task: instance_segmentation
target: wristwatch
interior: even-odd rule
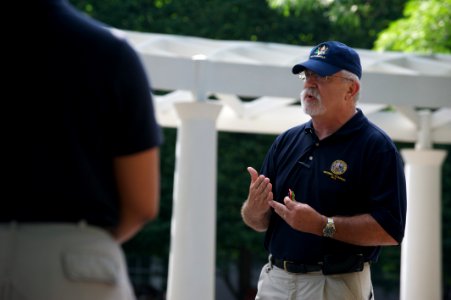
[[[332,238],[334,235],[336,231],[334,221],[332,217],[328,217],[327,220],[327,222],[324,228],[323,229],[323,236],[325,237]]]

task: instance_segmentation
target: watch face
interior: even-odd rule
[[[328,219],[328,221],[326,225],[323,230],[323,235],[326,237],[332,237],[334,235],[335,231],[335,227],[333,221],[333,219]]]
[[[332,237],[335,231],[333,227],[329,224],[324,228],[323,232],[324,234],[324,236],[328,237]]]

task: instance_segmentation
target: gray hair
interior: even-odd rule
[[[358,76],[351,72],[346,70],[342,70],[341,73],[344,77],[356,82],[360,85],[360,78],[359,80]],[[356,94],[354,98],[354,102],[357,103],[358,99],[359,101],[360,93],[360,89]]]

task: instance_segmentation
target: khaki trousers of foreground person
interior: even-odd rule
[[[321,271],[302,274],[289,273],[282,269],[268,263],[262,269],[258,283],[258,291],[255,300],[374,300],[373,290],[371,280],[370,265],[365,263],[363,271],[343,274],[329,275],[323,275]]]
[[[131,300],[135,299],[129,280],[124,256],[119,244],[104,230],[81,223],[77,224],[20,223],[16,224],[2,223],[0,227],[0,300]]]

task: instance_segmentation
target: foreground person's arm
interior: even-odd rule
[[[114,163],[118,189],[120,197],[120,220],[118,225],[112,232],[114,237],[119,243],[123,243],[134,236],[147,222],[156,218],[159,212],[160,182],[159,159],[159,148],[155,147],[148,150],[134,154],[115,158]]]

